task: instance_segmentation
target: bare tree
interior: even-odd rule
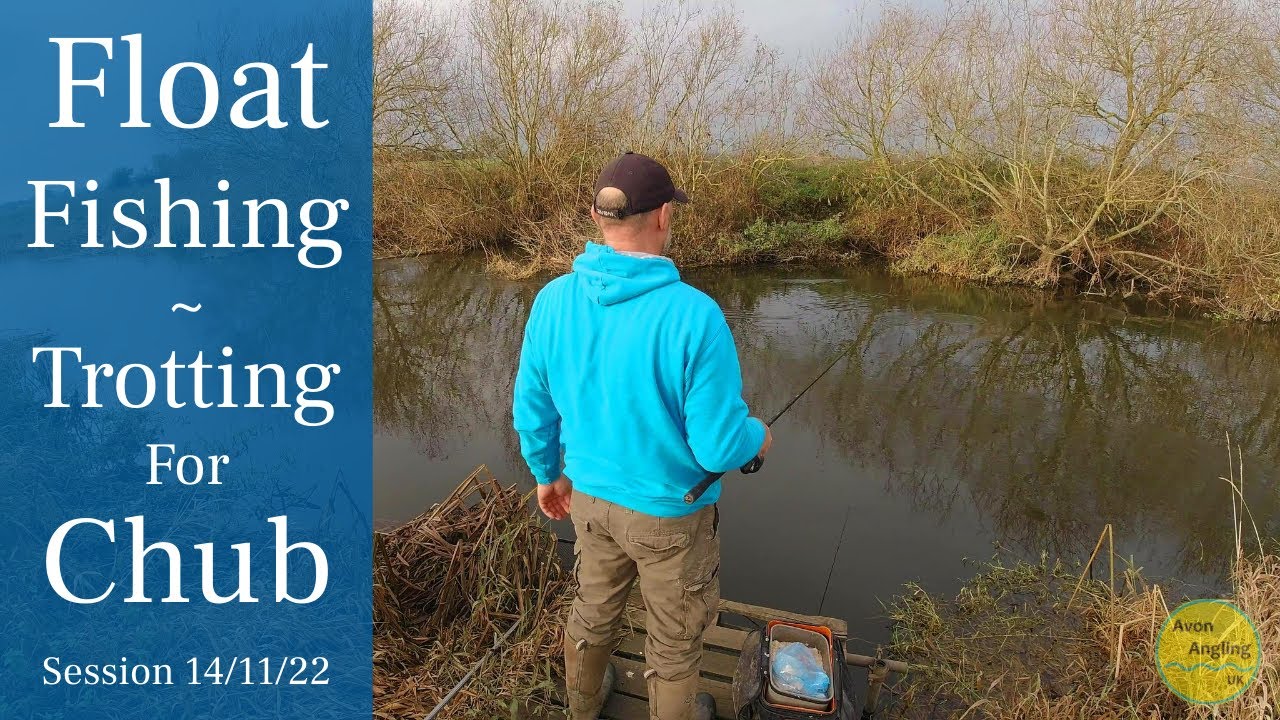
[[[919,93],[926,71],[938,60],[948,29],[920,11],[886,5],[874,22],[861,15],[834,51],[819,56],[811,62],[808,100],[811,106],[810,120],[821,137],[834,144],[836,149],[846,149],[874,162],[884,162],[894,151],[905,152],[913,148],[916,131],[909,107],[913,97]]]
[[[403,0],[378,0],[374,8],[373,39],[373,120],[375,148],[428,148],[456,147],[461,139],[458,126],[466,120],[459,117],[460,108],[449,106],[450,93],[456,83],[454,33],[456,21],[442,10],[430,5],[415,5]]]

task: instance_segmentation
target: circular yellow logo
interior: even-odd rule
[[[1179,606],[1164,623],[1157,637],[1155,650],[1157,666],[1164,683],[1183,699],[1196,704],[1217,704],[1233,699],[1246,690],[1257,676],[1260,665],[1261,638],[1252,621],[1234,604],[1220,600],[1194,600]]]

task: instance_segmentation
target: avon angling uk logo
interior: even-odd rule
[[[1256,678],[1260,665],[1261,638],[1252,621],[1234,604],[1220,600],[1196,600],[1181,605],[1165,621],[1156,640],[1156,661],[1161,676],[1166,685],[1182,698],[1192,703],[1210,705],[1228,701],[1243,693]]]

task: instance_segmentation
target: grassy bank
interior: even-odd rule
[[[1254,684],[1237,699],[1216,708],[1190,705],[1176,697],[1160,680],[1154,662],[1155,634],[1180,600],[1144,578],[1138,570],[1117,565],[1109,548],[1090,559],[1093,572],[1060,561],[990,563],[952,598],[943,598],[911,583],[888,605],[895,633],[886,655],[911,663],[917,669],[890,689],[879,717],[967,717],[1018,720],[1085,718],[1275,720],[1280,714],[1280,553],[1243,529],[1252,550],[1238,539],[1230,575],[1231,591],[1223,595],[1250,616],[1262,637],[1262,667]],[[422,718],[514,622],[517,630],[439,718],[524,718],[555,703],[562,626],[573,588],[556,555],[554,538],[530,511],[526,497],[513,488],[503,488],[481,467],[444,501],[405,525],[377,536],[375,546],[374,715],[387,720]]]
[[[1079,585],[1078,569],[1055,563],[990,564],[953,598],[938,597],[912,585],[890,608],[895,630],[891,655],[923,668],[901,685],[895,716],[907,718],[972,717],[999,720],[1059,720],[1063,718],[1131,718],[1135,720],[1212,717],[1233,720],[1272,720],[1280,716],[1280,664],[1280,555],[1273,553],[1236,558],[1232,574],[1233,591],[1225,597],[1253,619],[1262,637],[1262,667],[1254,684],[1237,699],[1218,707],[1194,706],[1178,698],[1161,681],[1154,660],[1156,635],[1170,611],[1182,602],[1132,570],[1117,573],[1115,590],[1109,582],[1088,580]]]
[[[1050,223],[1070,228],[1088,221],[1086,214],[1109,202],[1091,176],[1059,179],[1058,192],[1075,197],[1079,208],[1050,217],[1024,197],[1007,201],[1020,210],[1010,213],[987,196],[949,180],[945,172],[925,161],[914,167],[884,166],[865,161],[826,159],[776,161],[752,176],[739,164],[727,163],[719,174],[725,185],[705,186],[690,205],[679,210],[671,254],[683,267],[804,261],[851,262],[869,256],[887,260],[896,271],[912,274],[938,274],[982,282],[1057,287],[1185,301],[1222,318],[1280,320],[1280,191],[1268,188],[1200,188],[1194,213],[1161,219],[1145,212],[1138,201],[1124,203],[1130,210],[1095,219],[1093,227],[1076,238],[1069,234],[1035,237],[1038,228]],[[381,256],[482,250],[490,254],[490,269],[507,277],[566,271],[586,239],[598,237],[588,215],[591,179],[585,176],[564,205],[519,209],[511,205],[512,190],[500,166],[452,159],[382,159],[376,173],[377,245]],[[1010,177],[995,192],[1019,193]],[[928,195],[912,190],[912,184],[930,187]]]
[[[379,0],[375,41],[375,241],[380,256],[482,249],[494,255],[493,270],[512,275],[563,269],[591,230],[586,213],[594,173],[610,156],[628,148],[660,158],[695,201],[678,216],[674,255],[684,265],[851,259],[864,253],[883,256],[902,272],[944,274],[971,279],[1189,299],[1213,315],[1262,320],[1280,319],[1280,7],[1227,0],[1044,0],[1026,4],[964,3],[931,14],[886,4],[856,22],[834,47],[814,48],[808,61],[785,57],[757,40],[730,6],[675,2],[619,23],[623,10],[607,0],[464,0],[445,8]]]

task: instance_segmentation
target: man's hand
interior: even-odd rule
[[[547,485],[539,484],[537,488],[537,498],[539,507],[546,516],[553,520],[564,520],[570,513],[570,509],[572,493],[572,485],[570,480],[563,476]]]

